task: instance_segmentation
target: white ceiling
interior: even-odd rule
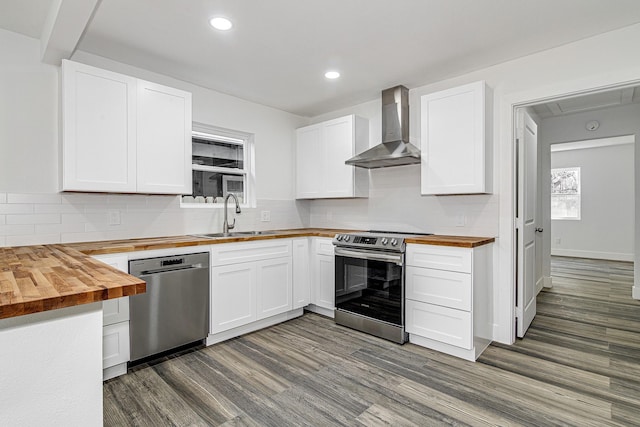
[[[636,23],[640,22],[640,0],[326,0],[320,1],[280,0],[101,0],[77,47],[81,50],[154,71],[235,96],[304,116],[312,116],[377,98],[381,90],[399,84],[412,88]],[[49,8],[61,0],[1,0],[0,5],[0,27],[39,39]],[[235,27],[227,34],[209,28],[208,18],[220,14],[231,18]],[[322,76],[327,69],[338,69],[343,76],[334,82]]]

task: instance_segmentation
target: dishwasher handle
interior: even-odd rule
[[[144,270],[140,272],[138,277],[146,276],[154,274],[158,274],[167,273],[186,270],[195,269],[208,268],[202,264],[192,264],[192,265],[176,267],[172,268],[165,268],[148,270]]]

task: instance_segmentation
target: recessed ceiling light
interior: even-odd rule
[[[325,73],[325,77],[328,79],[336,79],[340,77],[340,73],[336,71],[328,71]]]
[[[210,25],[214,28],[222,31],[226,31],[231,29],[233,25],[231,21],[228,19],[224,17],[214,17],[210,19]]]

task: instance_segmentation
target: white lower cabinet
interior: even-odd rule
[[[127,369],[127,363],[130,359],[129,322],[129,297],[124,297],[103,301],[103,381],[126,373]],[[128,257],[125,255],[100,255],[92,257],[102,262],[124,272],[128,272]]]
[[[335,261],[334,248],[331,238],[314,238],[312,241],[313,246],[312,257],[312,289],[310,310],[329,317],[334,317],[335,303]]]
[[[293,310],[293,282],[292,242],[288,239],[277,239],[267,241],[219,244],[211,246],[211,322],[210,333],[214,335],[236,329],[237,334],[223,335],[221,339],[207,339],[209,344],[246,332],[240,328]]]
[[[406,328],[411,342],[469,360],[475,361],[491,342],[493,325],[492,309],[491,274],[492,244],[471,248],[443,247],[429,245],[411,244],[406,247],[406,310],[405,314]]]

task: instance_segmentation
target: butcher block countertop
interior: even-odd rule
[[[146,292],[146,285],[144,281],[108,266],[66,245],[36,245],[17,247],[0,247],[0,319],[73,306],[142,293]]]
[[[191,236],[177,236],[47,245],[40,245],[16,247],[0,247],[0,319],[73,306],[143,293],[147,290],[144,281],[129,275],[92,258],[92,255],[111,254],[160,249],[284,238],[316,236],[333,238],[337,233],[346,233],[354,230],[308,228],[270,231],[266,234],[210,238]],[[493,238],[432,235],[407,238],[406,243],[472,248],[494,242]]]

